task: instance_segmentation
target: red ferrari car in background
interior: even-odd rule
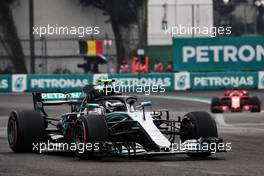
[[[260,112],[261,110],[261,104],[259,98],[255,96],[250,97],[247,90],[241,90],[237,88],[236,88],[232,90],[225,91],[224,96],[219,98],[220,97],[214,97],[211,101],[211,112],[214,113],[232,112],[239,112],[243,111],[256,112]]]

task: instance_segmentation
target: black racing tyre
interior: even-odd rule
[[[33,110],[25,110],[21,111],[12,111],[9,118],[8,122],[7,131],[8,140],[10,148],[15,152],[32,152],[33,147],[33,143],[37,143],[42,142],[45,140],[45,125],[44,120],[40,113]]]
[[[105,119],[100,115],[86,115],[78,118],[76,121],[74,129],[74,139],[76,146],[85,145],[85,146],[89,146],[87,150],[79,149],[77,148],[76,152],[75,152],[77,156],[81,159],[98,159],[102,158],[105,154],[104,148],[103,145],[108,139],[108,128]]]
[[[255,105],[257,107],[252,109],[251,108],[251,112],[260,112],[261,110],[261,103],[258,97],[254,96],[251,98],[251,105]]]
[[[209,113],[201,111],[196,111],[198,112],[191,112],[186,114],[183,119],[181,123],[180,130],[181,134],[180,136],[181,142],[183,142],[190,139],[198,139],[202,137],[203,138],[218,137],[218,135],[216,123],[212,116]],[[188,153],[187,155],[191,157],[206,157],[211,155],[211,153],[209,152],[206,152],[202,153]]]
[[[241,98],[240,101],[240,106],[242,107],[249,104],[249,100],[244,98]]]
[[[224,100],[223,98],[221,102],[222,104],[223,105],[231,107],[231,99],[229,98],[224,98]]]
[[[211,112],[214,113],[223,113],[223,110],[215,110],[214,108],[215,106],[219,106],[223,105],[220,99],[216,97],[214,97],[213,99],[212,97],[211,104]]]

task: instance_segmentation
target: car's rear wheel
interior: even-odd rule
[[[43,142],[45,139],[45,125],[44,120],[40,113],[37,112],[33,110],[26,110],[22,111],[15,111],[11,112],[8,122],[7,131],[9,145],[11,149],[15,152],[31,152],[33,148],[33,143],[38,144],[36,143]]]
[[[223,113],[223,110],[217,109],[214,108],[217,106],[222,106],[223,105],[220,99],[216,97],[214,97],[211,101],[211,112],[214,113]]]
[[[76,154],[79,158],[84,159],[99,159],[103,157],[104,155],[104,151],[103,144],[108,138],[108,130],[107,125],[103,117],[99,115],[85,115],[87,116],[82,116],[78,118],[75,124],[74,131],[74,137],[75,143],[77,147]],[[89,147],[85,147],[85,151],[77,146],[87,146]]]
[[[180,136],[181,142],[183,142],[190,139],[209,138],[213,137],[217,138],[218,136],[217,128],[215,120],[213,119],[211,115],[206,112],[198,111],[196,112],[191,112],[186,114],[183,119],[181,123],[180,130],[181,134]],[[187,154],[191,157],[206,157],[211,155],[211,152],[203,152],[199,153],[189,153]]]
[[[255,106],[255,108],[253,108],[252,107],[251,112],[260,112],[261,110],[261,103],[258,97],[255,96],[251,98],[251,105]]]

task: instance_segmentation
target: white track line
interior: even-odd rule
[[[255,126],[261,127],[264,126],[264,123],[247,123],[231,124],[227,124],[225,121],[224,115],[222,114],[213,114],[213,116],[217,124],[221,127],[228,127],[228,129],[248,129],[248,127]],[[192,97],[178,96],[168,96],[150,95],[138,95],[138,97],[146,97],[164,99],[179,100],[197,102],[202,103],[209,104],[211,103],[210,100],[203,99],[199,98]],[[0,127],[0,136],[6,136],[7,130],[7,128],[5,127]],[[7,116],[0,116],[0,119],[7,119]],[[264,109],[263,111],[260,112],[264,112]]]
[[[225,121],[223,114],[216,114],[213,116],[217,124],[219,124],[221,126],[229,126]]]
[[[1,125],[0,130],[0,137],[6,137],[7,135],[7,129],[6,124],[7,122],[2,123],[2,122],[7,120],[8,118],[8,116],[0,116],[0,120],[1,124],[0,125]]]
[[[0,120],[8,119],[8,116],[0,116]]]
[[[227,124],[226,122],[223,114],[213,114],[213,116],[216,122],[220,127],[221,128],[226,127],[228,127],[224,129],[233,129],[246,130],[251,128],[249,127],[260,127],[264,126],[264,123],[245,123]],[[169,99],[180,100],[196,102],[202,103],[209,104],[212,102],[209,100],[198,98],[193,97],[175,96],[161,96],[149,95],[148,97],[152,98]],[[142,97],[147,97],[143,95]],[[260,112],[264,112],[264,109],[263,111]]]
[[[189,101],[202,103],[209,104],[212,102],[209,100],[207,100],[199,98],[192,97],[176,96],[156,96],[148,95],[148,97],[153,98],[170,99],[178,100]],[[217,124],[221,126],[229,126],[225,121],[223,114],[217,114],[213,115],[213,116]],[[145,97],[147,96],[143,96],[141,97]]]
[[[6,137],[7,135],[7,128],[5,127],[0,127],[0,137]]]

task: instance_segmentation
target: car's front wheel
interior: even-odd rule
[[[74,140],[77,147],[76,154],[79,158],[84,159],[99,159],[103,157],[104,155],[103,143],[108,140],[108,130],[107,125],[103,117],[98,115],[86,115],[78,118],[75,123],[74,132]]]
[[[201,111],[196,111],[198,112],[191,112],[186,114],[181,122],[180,130],[181,134],[180,136],[181,142],[192,139],[206,138],[210,138],[214,137],[217,138],[218,136],[217,128],[215,120],[212,117],[209,113]],[[187,154],[191,157],[206,157],[211,155],[211,152],[202,152],[198,153],[189,153]]]
[[[251,105],[256,106],[250,110],[252,111],[250,112],[260,112],[261,110],[261,103],[258,97],[254,96],[255,97],[252,97],[251,101]]]
[[[215,109],[215,107],[220,106],[224,105],[223,104],[219,98],[215,97],[211,100],[211,112],[214,113],[223,113],[223,110],[217,109]]]

